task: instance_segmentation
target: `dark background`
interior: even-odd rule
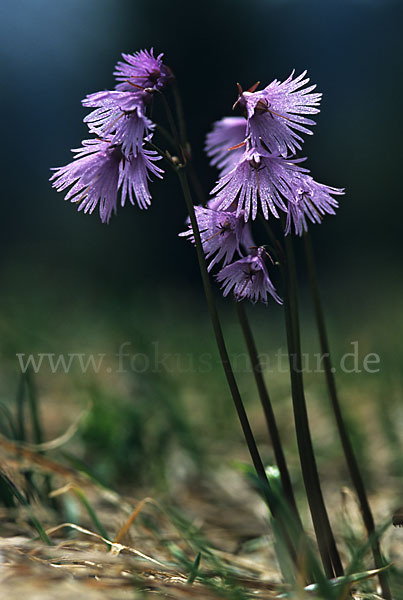
[[[275,78],[284,80],[294,67],[298,73],[305,68],[324,96],[315,135],[304,144],[313,176],[320,182],[346,189],[337,217],[327,217],[321,226],[312,227],[324,278],[345,277],[360,281],[360,273],[373,273],[375,286],[385,272],[399,278],[402,208],[400,179],[401,61],[403,47],[401,2],[390,0],[270,0],[189,2],[153,0],[5,0],[0,7],[2,62],[2,204],[0,261],[3,276],[8,282],[10,274],[44,272],[51,286],[61,285],[61,294],[66,281],[83,278],[92,285],[134,290],[157,283],[199,286],[194,254],[189,245],[177,237],[187,213],[175,177],[168,173],[165,181],[152,187],[153,204],[147,213],[128,205],[108,225],[102,225],[97,214],[83,215],[48,184],[49,167],[63,165],[71,160],[70,148],[79,148],[81,139],[88,137],[82,120],[86,113],[79,103],[86,94],[114,86],[112,71],[121,51],[130,52],[153,46],[174,70],[182,91],[196,166],[209,190],[217,175],[209,166],[203,152],[204,137],[214,120],[230,113],[238,80],[246,87],[259,80],[265,85]]]

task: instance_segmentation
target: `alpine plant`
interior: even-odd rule
[[[155,57],[152,49],[130,54],[122,54],[124,60],[118,62],[114,74],[117,81],[116,90],[99,92],[88,95],[82,102],[83,106],[95,109],[84,120],[94,138],[84,141],[81,149],[75,150],[74,160],[66,166],[55,168],[51,180],[55,188],[60,191],[70,188],[64,199],[78,204],[78,210],[91,213],[98,207],[101,221],[108,224],[112,214],[117,212],[119,189],[120,191],[120,204],[124,206],[126,199],[144,209],[150,205],[151,199],[149,184],[152,175],[161,179],[164,172],[156,163],[162,158],[156,151],[147,147],[153,136],[155,125],[147,115],[147,110],[153,99],[154,94],[162,91],[173,79],[172,71],[162,62],[162,54]]]
[[[259,214],[266,220],[283,217],[285,235],[292,233],[301,236],[310,223],[320,223],[325,214],[334,214],[338,204],[336,197],[344,190],[318,183],[311,176],[309,170],[299,164],[306,159],[296,157],[296,153],[302,149],[303,135],[311,135],[315,122],[311,117],[318,113],[321,96],[309,82],[305,71],[294,78],[294,72],[283,82],[274,80],[262,90],[258,90],[259,82],[245,92],[238,83],[238,97],[233,108],[241,114],[218,120],[207,135],[205,148],[211,164],[219,170],[220,175],[206,206],[195,206],[196,217],[209,272],[221,262],[221,269],[216,277],[222,285],[224,296],[232,291],[237,301],[247,298],[253,302],[267,302],[269,295],[277,302],[281,302],[269,277],[266,264],[270,256],[265,248],[255,247],[251,232],[251,224]],[[151,142],[157,125],[149,117],[149,109],[155,94],[162,94],[174,78],[171,69],[163,63],[163,54],[155,56],[153,49],[123,55],[114,70],[116,89],[89,94],[81,103],[92,110],[84,119],[93,138],[83,141],[81,148],[74,150],[74,160],[65,166],[53,169],[52,184],[58,191],[67,191],[65,199],[77,204],[79,210],[90,213],[98,208],[102,223],[108,223],[119,203],[124,206],[126,200],[142,209],[147,209],[151,202],[149,183],[152,177],[163,178],[164,171],[157,163],[163,158]],[[188,219],[188,230],[180,234],[195,244],[194,233]]]
[[[305,71],[295,78],[294,72],[283,82],[275,80],[263,89],[258,91],[259,82],[245,92],[238,83],[238,97],[233,107],[241,112],[241,116],[225,117],[214,124],[211,132],[207,135],[205,148],[211,164],[219,169],[220,177],[211,193],[212,197],[209,203],[218,215],[222,212],[233,212],[234,218],[249,225],[260,213],[267,221],[271,216],[277,219],[284,213],[285,236],[292,232],[300,236],[307,230],[308,222],[320,223],[325,214],[334,214],[338,204],[336,196],[344,193],[342,189],[326,186],[315,181],[307,169],[299,165],[306,158],[296,158],[296,152],[302,149],[303,135],[312,135],[311,127],[315,125],[312,115],[318,114],[321,94],[314,91],[316,86],[310,84]],[[235,248],[239,259],[229,263],[229,253],[217,252],[214,264],[223,257],[223,267],[216,278],[222,284],[224,296],[232,291],[237,301],[247,298],[253,302],[260,301],[266,303],[269,295],[279,303],[280,299],[270,281],[265,263],[268,253],[262,248],[256,248],[252,243],[248,249],[245,245]],[[213,228],[203,230],[202,241],[207,258],[211,255],[208,239],[215,233]],[[222,249],[226,242],[223,238]]]

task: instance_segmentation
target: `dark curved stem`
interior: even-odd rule
[[[176,125],[175,120],[168,102],[164,94],[162,92],[160,95],[168,122],[172,137],[175,145],[179,152],[181,147],[179,135]]]
[[[229,357],[224,338],[215,302],[212,288],[208,273],[199,230],[185,168],[179,168],[178,174],[192,225],[200,270],[205,294],[222,365],[248,448],[260,484],[259,487],[272,514],[278,521],[281,528],[292,560],[297,564],[297,556],[293,545],[287,532],[287,528],[280,516],[277,496],[271,488],[265,470],[241,397]]]
[[[284,270],[286,323],[287,333],[294,414],[300,460],[304,482],[320,553],[328,577],[343,576],[343,569],[329,520],[321,489],[320,482],[311,436],[303,384],[298,305],[295,261],[292,243],[290,236],[285,236],[286,265]]]
[[[259,487],[271,513],[277,520],[283,532],[285,542],[293,562],[297,565],[298,559],[294,546],[288,534],[286,525],[279,514],[281,510],[277,497],[271,488],[241,397],[229,357],[224,338],[204,255],[203,248],[187,174],[190,149],[187,139],[183,107],[178,89],[175,84],[174,91],[176,109],[179,125],[179,135],[175,125],[172,121],[172,114],[166,99],[164,103],[171,130],[175,140],[180,140],[177,144],[178,150],[183,159],[183,164],[178,166],[177,171],[192,226],[200,271],[205,295],[222,364],[231,394],[249,451],[259,482]]]
[[[221,325],[215,303],[213,292],[208,274],[201,241],[200,234],[196,218],[187,177],[184,169],[179,169],[178,173],[190,218],[193,230],[199,266],[208,307],[221,360],[234,403],[237,411],[252,460],[258,475],[265,483],[268,482],[265,472],[248,419],[235,378],[226,347]]]
[[[330,578],[343,573],[342,565],[335,544],[321,490],[310,430],[303,384],[299,321],[295,263],[292,242],[289,237],[285,235],[285,250],[273,232],[266,220],[262,218],[261,220],[272,244],[274,252],[280,266],[284,285],[284,311],[290,370],[291,386],[295,426],[302,473],[313,524],[320,554],[326,574]],[[282,226],[286,226],[283,219]]]
[[[170,133],[167,129],[160,125],[156,125],[156,132],[160,134],[161,137],[165,139],[165,141],[169,143],[172,148],[176,148],[176,144],[174,139]]]
[[[255,341],[246,312],[242,303],[234,301],[240,325],[243,333],[260,399],[271,440],[276,461],[280,474],[284,494],[290,507],[294,514],[296,520],[302,528],[302,523],[298,512],[290,476],[281,441],[272,405],[265,381],[263,377]]]
[[[309,233],[305,233],[304,237],[305,253],[312,296],[324,367],[326,380],[339,435],[352,482],[355,488],[359,502],[363,520],[369,537],[373,540],[371,546],[375,565],[378,569],[385,565],[381,552],[380,545],[375,536],[375,524],[361,473],[343,418],[332,367],[326,326],[319,292],[314,254]],[[386,573],[382,572],[378,574],[383,596],[387,600],[392,600]]]
[[[177,116],[178,120],[180,141],[184,149],[188,144],[188,140],[186,130],[186,124],[183,106],[181,97],[176,81],[174,81],[172,88],[174,97]]]

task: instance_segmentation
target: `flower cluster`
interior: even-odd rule
[[[326,213],[334,214],[339,202],[332,196],[342,194],[343,190],[317,183],[311,177],[308,170],[297,165],[304,160],[294,157],[303,142],[302,134],[312,134],[310,129],[315,123],[310,116],[319,112],[321,93],[314,92],[316,85],[305,87],[309,82],[305,72],[294,78],[294,71],[284,83],[275,80],[261,91],[256,91],[257,83],[246,92],[239,86],[239,96],[233,107],[241,109],[243,117],[227,117],[216,123],[207,137],[206,148],[212,164],[219,168],[221,177],[211,193],[219,200],[219,208],[225,210],[235,203],[237,216],[243,212],[245,220],[255,219],[260,208],[266,220],[270,214],[279,219],[279,211],[286,213],[286,235],[293,229],[300,236],[307,228],[307,220],[318,223]]]
[[[306,231],[308,222],[320,222],[325,213],[334,214],[338,203],[333,196],[342,194],[343,190],[317,183],[300,164],[304,159],[294,157],[303,142],[302,134],[312,134],[310,127],[316,123],[310,117],[319,112],[321,93],[314,92],[316,85],[306,87],[309,82],[305,72],[294,78],[294,71],[285,82],[275,80],[262,90],[257,91],[258,83],[245,92],[238,83],[239,96],[233,107],[241,110],[242,117],[227,117],[215,123],[206,140],[206,150],[212,164],[220,170],[220,178],[211,193],[213,197],[209,203],[209,209],[198,209],[197,218],[202,234],[203,247],[208,259],[216,253],[208,268],[223,258],[223,267],[217,276],[218,281],[223,282],[224,296],[232,289],[237,299],[248,298],[254,302],[258,300],[267,301],[267,293],[279,301],[264,264],[265,251],[255,248],[253,244],[242,244],[241,221],[247,227],[260,212],[266,220],[272,215],[278,219],[283,213],[286,236],[293,230],[299,235]],[[231,224],[223,231],[216,233],[217,223],[224,221]],[[236,250],[242,256],[238,261],[231,262]],[[188,237],[192,238],[191,232],[187,232]]]
[[[152,138],[155,125],[146,115],[147,108],[152,101],[154,94],[164,89],[173,79],[172,71],[162,62],[162,53],[156,57],[152,51],[141,51],[131,55],[123,54],[123,61],[118,62],[114,74],[118,83],[115,90],[98,92],[87,96],[83,101],[83,106],[95,109],[83,120],[87,124],[90,132],[95,138],[83,141],[82,148],[75,150],[74,160],[66,166],[56,168],[51,180],[55,188],[60,191],[70,188],[65,199],[78,204],[78,210],[92,213],[98,205],[102,222],[108,222],[113,212],[116,214],[119,188],[121,192],[121,205],[124,206],[127,196],[131,204],[136,204],[141,208],[147,208],[151,201],[148,183],[152,175],[162,179],[163,170],[155,164],[161,158],[156,151],[147,148],[147,144]]]
[[[242,210],[237,213],[231,205],[228,210],[217,210],[214,200],[209,202],[209,207],[195,206],[195,214],[203,248],[207,260],[212,259],[207,267],[209,271],[219,262],[223,259],[223,267],[217,275],[217,280],[223,284],[223,293],[225,297],[231,290],[238,301],[248,298],[254,303],[260,300],[267,303],[269,293],[278,303],[282,303],[269,276],[265,263],[265,259],[270,256],[264,247],[255,247],[250,230],[250,224],[246,221]],[[188,230],[178,235],[188,238],[191,242],[195,242],[193,229],[190,222],[188,222]],[[241,258],[233,261],[236,252]]]

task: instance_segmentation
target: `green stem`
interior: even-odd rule
[[[26,441],[25,420],[25,410],[26,379],[24,374],[21,374],[18,386],[16,401],[16,424],[17,434],[16,441]]]
[[[9,477],[8,477],[3,473],[0,474],[0,479],[3,480],[6,485],[10,491],[15,497],[18,501],[26,510],[28,514],[32,524],[37,531],[41,540],[47,545],[51,546],[52,544],[44,529],[39,521],[35,516],[29,504],[23,495]]]
[[[302,365],[298,308],[295,261],[292,243],[290,236],[285,236],[286,268],[284,273],[285,293],[285,310],[287,335],[295,423],[299,453],[304,482],[313,523],[323,564],[328,577],[343,576],[343,569],[336,545],[322,494],[310,430],[302,376]]]
[[[284,494],[286,498],[298,524],[302,527],[302,523],[298,511],[293,490],[290,476],[282,446],[278,429],[270,397],[263,376],[256,345],[247,315],[242,303],[234,301],[239,321],[245,340],[255,380],[270,436],[276,461],[280,474]]]
[[[40,417],[39,413],[39,409],[37,393],[34,381],[29,369],[26,373],[26,382],[28,390],[28,400],[31,412],[33,430],[34,438],[34,442],[39,445],[43,443],[43,437]]]
[[[382,556],[380,545],[375,536],[375,523],[368,499],[364,483],[352,445],[344,422],[337,392],[335,380],[332,368],[328,339],[323,311],[319,292],[314,254],[310,236],[308,232],[304,235],[305,253],[312,296],[326,379],[329,394],[338,430],[350,476],[356,491],[359,502],[363,520],[369,537],[373,536],[371,546],[375,564],[378,569],[385,565]],[[380,572],[379,579],[383,596],[386,600],[390,600],[391,596],[386,573]]]
[[[26,379],[26,384],[28,392],[27,396],[31,412],[34,442],[38,445],[43,444],[43,435],[40,415],[39,410],[39,403],[37,391],[34,379],[31,370],[27,370],[25,375]],[[54,508],[55,511],[58,511],[58,503],[56,498],[49,498],[52,489],[51,484],[51,478],[50,474],[45,474],[44,478],[45,492],[50,506]],[[41,455],[44,452],[40,452]]]

